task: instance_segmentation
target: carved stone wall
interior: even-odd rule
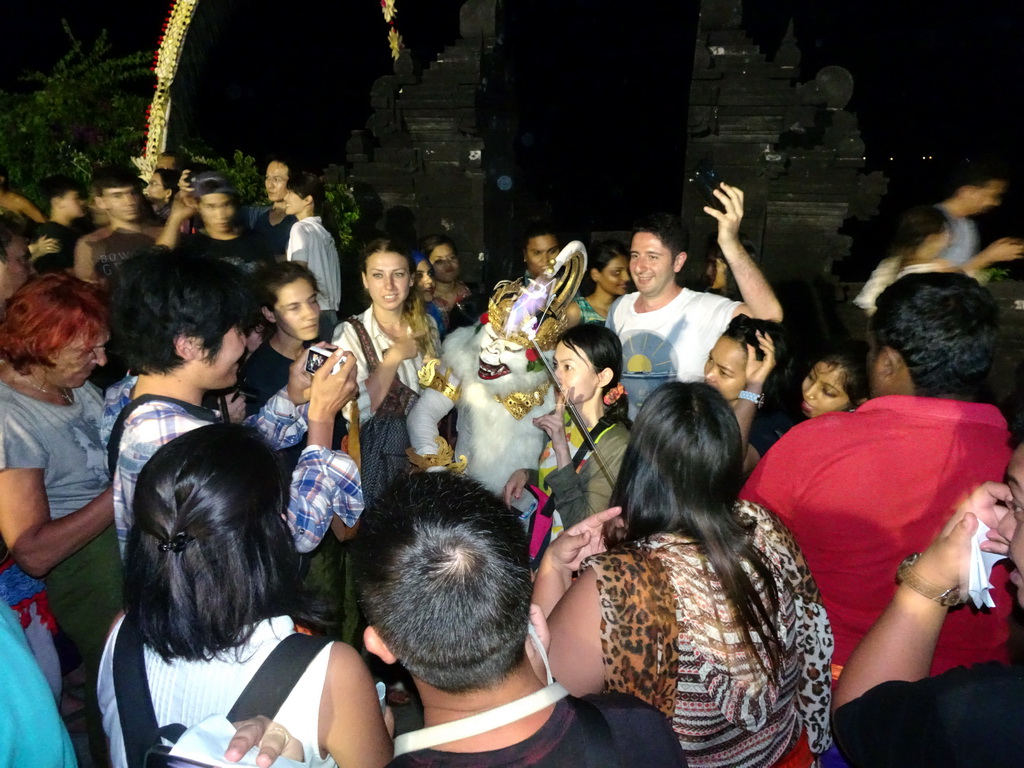
[[[354,131],[346,147],[347,176],[363,212],[361,236],[371,236],[374,229],[412,244],[420,237],[433,233],[446,233],[458,243],[464,279],[489,283],[511,257],[512,229],[512,200],[506,180],[513,177],[513,142],[516,130],[505,56],[500,35],[503,10],[501,0],[468,0],[460,11],[460,40],[449,46],[421,72],[406,51],[395,61],[394,74],[379,78],[370,90],[373,111],[365,130]]]
[[[853,78],[847,70],[834,66],[823,68],[811,82],[797,83],[800,56],[791,24],[776,56],[770,62],[741,29],[741,0],[702,0],[689,105],[685,170],[689,179],[700,162],[709,159],[722,181],[741,187],[747,196],[743,232],[757,246],[765,274],[774,281],[797,279],[810,281],[830,275],[832,264],[850,253],[850,238],[838,232],[847,218],[867,219],[874,215],[888,182],[880,172],[865,173],[865,150],[855,115],[846,108],[853,92]],[[705,241],[716,229],[716,222],[701,210],[705,204],[694,184],[684,185],[682,210],[692,232],[691,255],[687,267],[688,278],[702,270]]]

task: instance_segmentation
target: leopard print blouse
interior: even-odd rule
[[[734,512],[753,523],[749,536],[774,575],[779,601],[776,623],[782,643],[782,667],[774,683],[744,646],[742,636],[716,574],[695,539],[664,533],[589,558],[582,567],[595,569],[600,597],[605,690],[630,693],[660,709],[672,722],[691,767],[756,768],[772,766],[792,748],[805,728],[812,752],[822,754],[831,744],[829,715],[833,638],[818,589],[790,532],[774,515],[754,503],[739,501]],[[743,566],[757,588],[762,591],[765,585],[752,568]],[[767,667],[770,659],[754,633],[759,655]]]

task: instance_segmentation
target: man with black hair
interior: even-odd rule
[[[126,262],[115,281],[111,304],[112,343],[136,375],[127,377],[107,391],[102,430],[114,466],[113,477],[115,523],[122,550],[133,522],[132,503],[139,472],[159,447],[183,433],[229,416],[238,421],[244,414],[244,401],[238,396],[228,404],[231,414],[221,414],[201,406],[205,393],[234,387],[245,344],[242,328],[257,311],[244,274],[231,265],[212,259],[154,248]],[[306,355],[300,355],[291,368],[288,384],[244,423],[256,427],[272,447],[279,450],[295,444],[307,433],[307,444],[293,473],[287,516],[298,551],[312,551],[331,526],[340,539],[349,536],[364,506],[357,468],[348,454],[330,449],[336,413],[356,394],[354,358],[350,352],[337,374],[332,372],[343,353],[339,349],[312,378],[305,370]]]
[[[956,504],[980,483],[1001,478],[1010,454],[1006,421],[994,406],[976,402],[993,361],[999,313],[993,297],[972,279],[958,273],[931,273],[902,277],[881,294],[870,326],[868,364],[872,399],[854,411],[826,414],[798,425],[781,438],[756,467],[741,495],[774,511],[792,531],[818,583],[835,635],[834,665],[842,665],[894,595],[896,569],[908,553],[923,550],[941,528]],[[932,672],[989,660],[1007,661],[1009,603],[1004,592],[1006,572],[993,572],[996,608],[981,614],[967,607],[951,612],[936,649]]]
[[[983,159],[974,161],[965,161],[958,166],[951,179],[949,196],[936,206],[946,217],[950,236],[949,244],[937,257],[960,267],[969,274],[989,267],[997,263],[1015,260],[1024,256],[1024,239],[1005,237],[997,240],[984,249],[980,249],[978,229],[972,218],[999,207],[1009,186],[1010,170],[1003,164],[992,159]]]
[[[473,480],[447,472],[409,475],[378,500],[367,515],[356,554],[357,585],[368,624],[364,637],[366,648],[388,663],[400,661],[414,678],[423,701],[425,729],[398,737],[392,768],[419,766],[536,766],[540,768],[590,766],[685,766],[685,759],[668,721],[655,709],[624,693],[574,698],[545,674],[546,657],[538,639],[548,634],[542,612],[531,609],[531,582],[526,535],[514,512]]]
[[[74,254],[77,241],[83,234],[80,224],[85,214],[85,208],[81,196],[81,188],[77,181],[66,175],[52,175],[44,178],[39,182],[39,186],[48,204],[49,210],[49,219],[35,229],[36,238],[30,249],[43,245],[42,252],[33,253],[32,263],[37,273],[58,272],[70,269],[74,266]],[[52,246],[48,247],[47,239],[52,241]]]
[[[74,251],[74,274],[81,279],[94,282],[109,280],[116,272],[120,265],[142,249],[155,243],[160,234],[160,227],[146,224],[146,207],[141,194],[141,182],[132,172],[124,168],[112,166],[94,171],[91,185],[94,205],[110,219],[106,225],[79,240]]]
[[[266,206],[243,206],[239,211],[239,218],[249,230],[261,237],[274,255],[280,260],[286,252],[292,225],[297,221],[296,216],[286,213],[284,201],[291,172],[298,169],[294,161],[284,155],[274,154],[267,159],[265,178],[265,188],[270,205]]]
[[[523,259],[525,266],[525,279],[537,278],[553,263],[561,248],[560,242],[553,226],[549,222],[541,220],[533,220],[527,224],[523,232],[522,243]]]
[[[781,321],[782,309],[764,275],[741,244],[739,230],[744,211],[742,190],[723,183],[715,193],[724,210],[707,207],[703,210],[718,219],[718,244],[744,301],[734,301],[709,293],[698,293],[679,286],[675,280],[687,258],[689,232],[679,216],[661,213],[642,218],[634,226],[630,251],[629,270],[638,292],[620,297],[610,308],[605,325],[619,336],[623,345],[624,383],[630,396],[631,415],[635,413],[650,392],[665,381],[702,381],[708,354],[733,317],[742,314],[759,319]]]

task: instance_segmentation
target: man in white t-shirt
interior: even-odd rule
[[[743,214],[743,191],[723,183],[715,193],[725,210],[705,207],[704,211],[719,221],[718,242],[743,298],[741,303],[708,293],[698,293],[678,286],[675,277],[685,264],[689,233],[680,217],[669,214],[655,214],[637,222],[634,227],[630,253],[630,273],[638,291],[619,298],[610,309],[606,325],[618,335],[623,345],[623,380],[630,398],[631,411],[638,409],[651,391],[664,382],[702,380],[704,373],[704,364],[711,349],[734,316],[742,314],[761,319],[782,321],[782,309],[772,289],[739,240],[739,229]]]

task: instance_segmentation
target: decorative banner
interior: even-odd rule
[[[383,15],[385,20],[389,26],[388,39],[389,46],[391,53],[393,59],[397,61],[404,46],[402,37],[399,33],[395,24],[395,19],[397,15],[397,11],[395,7],[395,0],[380,0]]]
[[[151,69],[157,77],[153,99],[147,110],[146,143],[143,156],[131,159],[143,179],[147,182],[156,166],[159,155],[166,149],[167,129],[171,107],[171,87],[179,65],[185,39],[199,0],[175,0],[162,27],[162,33]],[[389,27],[388,42],[392,57],[396,62],[405,46],[395,23],[397,12],[394,0],[379,0],[384,18]]]
[[[172,5],[162,29],[159,45],[151,68],[157,78],[153,100],[147,110],[146,142],[143,157],[131,159],[146,182],[155,168],[159,156],[166,148],[167,128],[171,107],[171,86],[178,69],[186,35],[199,0],[176,0]]]

